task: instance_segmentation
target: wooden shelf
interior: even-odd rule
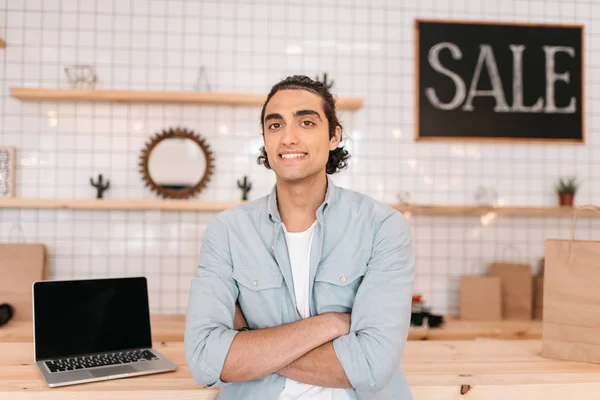
[[[242,204],[242,202],[211,202],[192,200],[123,200],[101,199],[30,199],[6,198],[0,200],[0,208],[41,209],[87,209],[91,210],[95,209],[102,210],[154,210],[177,211],[195,211],[214,212],[222,211],[237,205]]]
[[[152,104],[177,104],[202,105],[249,106],[262,107],[267,95],[257,94],[202,92],[149,91],[136,90],[68,89],[55,89],[12,87],[9,91],[10,96],[23,101],[81,102],[98,102]],[[337,108],[341,110],[356,110],[362,108],[364,104],[364,99],[359,97],[339,97],[337,101]]]
[[[574,209],[570,207],[502,207],[480,206],[456,206],[412,205],[391,205],[396,209],[404,213],[410,213],[413,215],[438,216],[491,216],[530,217],[572,217]],[[600,217],[600,213],[589,210],[579,210],[576,216],[596,216]]]
[[[223,202],[211,201],[158,199],[138,200],[92,199],[36,199],[0,198],[0,208],[27,209],[89,209],[112,210],[149,210],[218,212],[245,203],[240,201]],[[495,217],[505,216],[514,217],[572,217],[574,208],[564,207],[495,207],[473,206],[456,206],[390,205],[405,214],[429,216],[454,216]],[[580,210],[577,216],[600,216],[600,214],[590,210]]]

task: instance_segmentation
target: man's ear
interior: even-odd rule
[[[330,151],[332,151],[336,149],[339,145],[341,140],[341,129],[339,125],[335,127],[335,129],[334,133],[330,140],[330,144],[329,147]]]

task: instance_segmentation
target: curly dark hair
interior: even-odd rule
[[[283,80],[273,86],[262,108],[261,115],[261,126],[264,136],[264,119],[266,106],[272,97],[280,90],[306,90],[320,96],[323,101],[324,112],[329,124],[329,138],[331,139],[335,132],[335,128],[338,126],[343,130],[342,126],[336,114],[335,105],[335,100],[333,96],[325,85],[306,76],[300,75],[294,75]],[[349,153],[343,146],[330,151],[326,169],[326,174],[333,174],[343,169],[347,166],[347,161],[350,157]],[[260,150],[261,153],[258,158],[257,162],[264,165],[267,169],[271,169],[264,145]]]

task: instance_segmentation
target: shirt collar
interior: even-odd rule
[[[335,198],[335,193],[337,188],[333,181],[329,175],[327,175],[327,187],[326,191],[325,200],[317,210],[317,219],[320,219],[324,214],[325,210],[332,202]],[[276,183],[272,189],[268,197],[268,215],[270,219],[281,223],[281,218],[279,212],[277,204],[277,200]]]

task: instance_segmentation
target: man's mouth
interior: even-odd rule
[[[304,153],[300,152],[301,153],[290,153],[280,154],[280,157],[284,159],[294,159],[303,157],[308,153]]]

